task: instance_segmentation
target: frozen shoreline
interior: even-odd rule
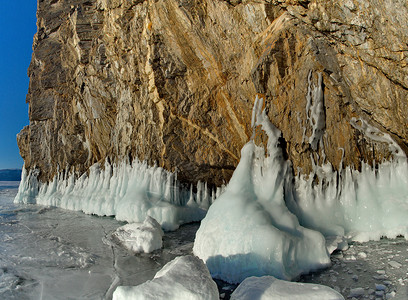
[[[153,278],[156,272],[169,261],[180,255],[190,254],[195,233],[198,228],[198,224],[185,225],[182,229],[167,234],[163,239],[163,249],[147,254],[134,255],[123,248],[109,241],[108,235],[124,223],[109,217],[100,217],[54,207],[31,205],[13,204],[13,198],[17,192],[17,188],[5,189],[0,189],[0,250],[2,254],[0,258],[0,299],[64,299],[68,296],[77,299],[110,299],[115,288],[119,285],[137,285]]]
[[[0,297],[15,299],[37,299],[41,294],[60,297],[69,293],[79,299],[99,299],[110,289],[119,285],[137,285],[151,279],[163,265],[177,256],[191,254],[194,239],[199,223],[182,226],[178,231],[167,232],[163,239],[163,249],[149,254],[133,255],[122,249],[102,242],[108,232],[124,224],[111,218],[91,216],[82,213],[55,208],[49,208],[37,205],[16,205],[11,202],[16,189],[6,191],[0,188],[0,216],[1,248],[6,255],[1,257],[0,288]],[[375,242],[359,243],[352,243],[348,250],[337,252],[331,256],[332,266],[319,272],[301,276],[300,281],[326,285],[339,291],[346,299],[350,294],[351,289],[362,288],[364,293],[361,299],[375,299],[376,285],[383,284],[386,288],[384,296],[379,299],[385,299],[387,293],[396,292],[394,299],[406,299],[408,295],[408,278],[406,269],[408,258],[408,241],[402,238],[392,240],[384,239]],[[222,299],[227,299],[236,286],[216,280]],[[115,253],[116,273],[113,267],[113,249]],[[60,257],[54,249],[59,249]],[[38,267],[45,264],[46,268]]]

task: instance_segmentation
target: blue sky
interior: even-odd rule
[[[36,12],[37,0],[9,0],[1,2],[0,17],[0,169],[11,168],[21,168],[24,162],[20,157],[16,141],[16,135],[24,126],[29,124],[28,117],[28,106],[25,101],[29,80],[27,76],[27,71],[31,58],[33,37],[36,31]]]

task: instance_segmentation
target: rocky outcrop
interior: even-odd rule
[[[30,84],[28,95],[30,125],[24,128],[18,136],[18,144],[27,169],[39,168],[41,181],[47,181],[59,171],[75,172],[79,175],[87,171],[92,164],[106,160],[114,162],[138,158],[177,172],[180,180],[189,183],[205,181],[217,186],[227,182],[239,160],[241,148],[251,135],[251,110],[256,93],[264,95],[269,118],[282,132],[281,145],[285,154],[292,162],[294,173],[308,174],[314,165],[330,162],[335,169],[348,164],[359,169],[361,161],[376,162],[390,158],[392,152],[407,151],[408,135],[406,113],[408,109],[408,4],[401,0],[287,1],[157,0],[38,0],[38,31],[34,39],[32,62],[29,68]],[[402,147],[397,150],[390,148],[383,134],[388,134]],[[256,132],[256,141],[263,142],[263,132]]]

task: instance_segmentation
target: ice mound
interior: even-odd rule
[[[274,275],[279,278],[289,280],[312,270],[328,266],[330,262],[329,255],[326,249],[325,240],[321,233],[305,228],[300,225],[296,216],[290,212],[284,200],[291,197],[289,165],[283,160],[281,150],[277,145],[281,133],[270,123],[264,110],[261,114],[262,100],[257,99],[254,107],[253,120],[253,125],[261,125],[269,137],[268,144],[268,153],[265,157],[264,148],[256,146],[252,140],[244,146],[241,152],[241,159],[225,191],[210,208],[197,233],[193,250],[196,255],[205,261],[213,277],[232,283],[238,283],[250,276]]]
[[[118,228],[111,236],[115,239],[127,249],[135,253],[149,253],[162,247],[162,238],[164,234],[159,223],[154,219],[148,216],[143,223],[135,223],[127,224]]]
[[[233,293],[231,296],[231,300],[251,300],[255,299],[262,300],[272,299],[277,300],[285,300],[289,299],[294,300],[344,300],[343,296],[334,290],[326,286],[316,284],[302,283],[283,281],[270,276],[266,276],[262,277],[250,277],[244,280]]]
[[[113,294],[113,300],[121,300],[130,299],[134,300],[151,299],[181,300],[185,299],[204,300],[213,300],[219,298],[217,286],[211,277],[208,270],[203,261],[196,257],[192,256],[184,256],[176,258],[168,263],[157,273],[153,279],[137,286],[118,286]]]
[[[15,203],[35,203],[43,205],[54,206],[72,210],[79,210],[89,214],[93,214],[111,216],[115,215],[117,219],[129,222],[143,222],[146,216],[150,216],[158,221],[164,230],[175,230],[182,224],[200,220],[205,216],[207,208],[215,199],[215,192],[211,196],[206,189],[205,183],[197,185],[198,193],[193,193],[192,189],[181,189],[176,173],[168,172],[159,167],[150,167],[144,162],[136,161],[131,164],[124,162],[118,165],[112,165],[106,162],[103,169],[98,163],[90,168],[89,175],[85,174],[78,178],[73,174],[59,174],[50,183],[44,184],[37,180],[38,170],[31,170],[28,174],[23,166],[22,179],[18,193],[15,199]]]

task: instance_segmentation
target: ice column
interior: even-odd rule
[[[250,276],[272,275],[284,279],[291,279],[311,270],[327,266],[330,262],[325,245],[325,239],[320,233],[300,226],[297,217],[288,210],[285,201],[285,197],[291,197],[289,165],[283,160],[281,150],[278,146],[280,131],[271,124],[262,108],[263,100],[257,97],[253,108],[252,127],[261,126],[268,136],[267,155],[263,147],[256,146],[252,139],[241,149],[241,159],[225,191],[210,208],[197,233],[193,250],[196,255],[205,261],[213,277],[227,281],[237,283]]]

